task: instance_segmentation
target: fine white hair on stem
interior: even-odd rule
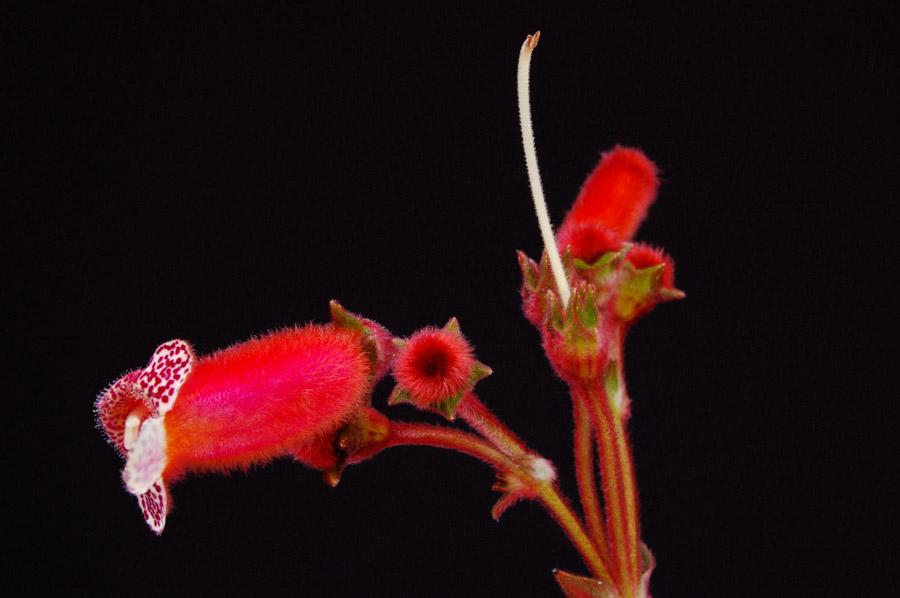
[[[555,240],[542,188],[533,133],[529,92],[529,74],[532,51],[536,47],[540,37],[540,30],[532,35],[528,35],[520,50],[517,71],[517,86],[518,104],[522,137],[529,183],[542,237],[563,306],[568,304],[571,292],[563,267],[561,258]]]

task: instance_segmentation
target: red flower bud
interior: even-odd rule
[[[646,215],[648,208],[655,198],[659,184],[656,166],[640,150],[618,146],[603,154],[598,165],[587,179],[563,224],[560,233],[565,237],[570,234],[567,229],[584,223],[596,223],[607,229],[612,237],[620,243],[631,239]]]
[[[621,242],[617,235],[598,222],[586,222],[576,223],[568,221],[558,231],[556,237],[558,247],[562,253],[568,248],[572,256],[589,263],[594,261],[603,254],[620,248]]]
[[[472,348],[462,335],[449,330],[430,327],[419,331],[411,337],[397,355],[394,367],[393,374],[399,386],[408,391],[410,401],[419,408],[425,409],[467,390],[471,387],[471,376],[475,361]]]

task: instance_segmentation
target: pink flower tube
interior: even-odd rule
[[[186,341],[175,340],[159,345],[146,369],[129,372],[110,386],[97,400],[97,415],[108,439],[127,460],[122,476],[128,491],[138,497],[145,520],[155,532],[162,533],[169,507],[167,484],[191,472],[226,471],[288,455],[315,466],[323,437],[333,433],[367,404],[376,366],[368,355],[360,332],[329,324],[289,328],[238,344],[198,359]]]

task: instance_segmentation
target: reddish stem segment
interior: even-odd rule
[[[528,449],[524,442],[514,433],[510,430],[479,400],[475,394],[470,392],[463,398],[458,407],[458,414],[469,426],[488,440],[496,447],[508,456],[515,458],[527,453]]]
[[[608,568],[585,530],[583,525],[557,487],[548,481],[536,479],[529,470],[520,466],[502,452],[475,435],[451,428],[426,424],[417,424],[392,421],[390,434],[387,439],[378,445],[351,457],[350,463],[360,462],[389,447],[402,446],[429,446],[455,450],[479,459],[503,473],[514,477],[531,489],[579,552],[586,565],[595,577],[602,580],[612,580]]]
[[[596,436],[607,516],[607,530],[609,534],[609,549],[614,578],[624,597],[629,598],[638,591],[640,580],[640,535],[638,513],[638,496],[635,481],[632,453],[623,416],[612,411],[604,389],[599,386],[585,389],[572,387],[572,393],[586,405]]]
[[[583,511],[585,516],[587,527],[592,539],[603,557],[608,561],[608,552],[605,532],[596,482],[596,476],[594,466],[594,446],[589,413],[583,397],[577,397],[573,398],[574,420],[574,451],[576,478]]]

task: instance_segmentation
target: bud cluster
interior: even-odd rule
[[[572,291],[568,303],[563,302],[546,253],[538,264],[519,251],[519,263],[523,277],[521,292],[524,312],[529,321],[539,329],[546,354],[557,373],[569,383],[591,383],[604,374],[611,359],[616,359],[623,336],[628,327],[648,312],[658,303],[683,297],[683,293],[674,287],[674,265],[672,260],[660,250],[630,240],[654,198],[658,184],[655,167],[639,150],[617,147],[605,155],[589,178],[556,235],[565,277]]]

